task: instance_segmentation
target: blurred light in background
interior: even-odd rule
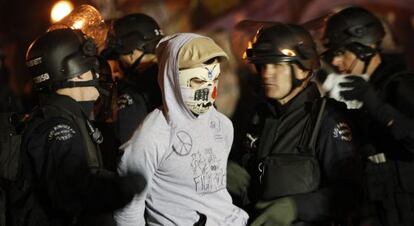
[[[77,29],[81,29],[84,25],[84,20],[78,20],[74,22],[72,26],[72,28]]]
[[[65,28],[78,29],[82,31],[86,35],[94,40],[100,52],[104,47],[106,38],[109,27],[105,23],[102,16],[98,10],[92,6],[87,4],[74,8],[69,14],[59,21],[53,24],[49,27],[48,31]]]
[[[54,23],[59,21],[66,16],[72,11],[74,7],[72,3],[69,1],[60,1],[56,3],[55,3],[51,11],[51,19],[52,23]]]

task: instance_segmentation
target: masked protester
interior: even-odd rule
[[[363,8],[352,7],[342,10],[328,19],[325,31],[325,44],[328,49],[327,54],[329,62],[338,69],[344,76],[344,81],[335,85],[339,92],[340,97],[346,101],[359,101],[361,105],[360,109],[350,110],[349,114],[353,119],[360,149],[366,161],[365,167],[368,205],[363,208],[363,215],[373,219],[368,221],[373,225],[414,225],[414,207],[413,203],[414,181],[412,175],[414,171],[414,120],[414,102],[411,97],[414,93],[414,75],[402,69],[401,63],[382,54],[379,47],[384,35],[384,29],[379,19]]]
[[[41,96],[40,104],[31,115],[27,126],[23,134],[20,178],[10,190],[10,221],[8,225],[114,225],[111,212],[129,202],[135,193],[141,191],[145,183],[141,175],[120,177],[109,171],[103,169],[100,155],[99,146],[103,139],[98,130],[92,125],[87,116],[92,111],[94,101],[99,97],[98,82],[96,48],[92,40],[86,38],[79,30],[63,29],[49,32],[41,36],[30,46],[26,56],[28,68],[32,76],[35,90]]]
[[[103,51],[103,56],[108,59],[117,60],[123,72],[123,77],[117,81],[118,107],[118,128],[119,138],[122,143],[126,142],[132,135],[140,123],[146,116],[150,112],[161,105],[161,92],[157,82],[157,60],[155,54],[155,46],[162,37],[162,32],[159,26],[155,20],[147,15],[146,14],[131,14],[114,21],[112,29],[109,31],[107,49]]]
[[[359,174],[359,164],[354,149],[351,130],[339,110],[341,106],[333,100],[322,99],[315,84],[309,81],[319,67],[319,58],[313,41],[309,33],[301,27],[296,25],[276,23],[272,26],[260,29],[252,44],[246,51],[248,61],[255,65],[261,77],[266,101],[256,106],[257,112],[251,120],[240,165],[233,164],[229,169],[229,191],[236,197],[243,196],[244,206],[248,211],[251,218],[251,226],[272,225],[282,226],[299,225],[330,225],[334,222],[339,223],[345,219],[357,201],[356,193],[358,182],[355,175]]]
[[[157,49],[157,55],[160,61],[159,82],[162,92],[164,102],[161,110],[157,109],[150,113],[134,135],[124,148],[125,152],[120,165],[120,173],[125,174],[136,172],[143,174],[148,181],[148,185],[142,195],[137,195],[129,205],[117,213],[116,218],[118,225],[246,225],[248,217],[245,212],[232,204],[231,198],[226,189],[226,165],[233,138],[233,128],[230,120],[214,108],[220,71],[220,62],[227,57],[223,50],[209,38],[189,33],[181,33],[162,39]]]

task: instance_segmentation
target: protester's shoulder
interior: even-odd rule
[[[170,130],[167,122],[164,116],[162,111],[160,109],[156,109],[148,115],[140,125],[131,138],[124,144],[119,148],[124,150],[124,154],[123,159],[127,159],[131,158],[133,160],[137,159],[132,156],[138,156],[144,153],[149,154],[155,156],[162,155],[162,153],[165,153],[165,146],[169,140]]]
[[[161,109],[156,109],[149,113],[140,125],[137,130],[134,134],[132,140],[138,141],[151,142],[155,142],[159,140],[163,135],[168,134],[169,128],[169,126],[163,113]]]
[[[150,112],[144,120],[142,124],[146,129],[157,129],[160,127],[168,127],[168,124],[164,114],[162,110],[158,108],[157,108]]]
[[[233,124],[231,120],[225,115],[222,113],[218,111],[216,111],[216,116],[220,123],[221,124],[227,128],[229,128],[233,129]]]

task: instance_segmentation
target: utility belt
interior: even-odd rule
[[[368,200],[373,201],[381,201],[390,194],[393,193],[394,187],[393,189],[392,177],[390,167],[383,152],[378,154],[371,155],[367,157],[367,161],[365,167],[365,175],[366,179],[367,191]]]
[[[261,200],[270,200],[286,196],[297,194],[302,194],[311,192],[317,189],[320,183],[320,169],[319,162],[316,158],[315,149],[315,144],[320,127],[327,99],[323,98],[315,103],[311,115],[311,122],[306,125],[309,126],[313,126],[310,138],[305,145],[297,147],[297,153],[269,153],[264,156],[258,164],[258,169],[260,176],[260,186],[262,194]],[[317,113],[315,118],[313,112]],[[304,131],[307,131],[305,127]]]

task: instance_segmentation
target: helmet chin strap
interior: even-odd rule
[[[371,57],[367,59],[359,59],[364,63],[364,67],[361,74],[365,74],[367,71],[369,64],[371,63],[372,57]],[[352,74],[352,72],[354,69],[357,63],[358,57],[356,57],[346,71],[347,74]]]
[[[283,104],[287,103],[283,101],[285,98],[292,94],[295,89],[303,85],[303,81],[304,83],[308,78],[309,76],[301,80],[299,79],[297,79],[296,72],[294,69],[293,65],[290,63],[289,62],[290,72],[291,70],[290,76],[291,74],[291,79],[292,85],[290,90],[286,95],[281,98],[280,97],[280,102]]]
[[[91,72],[93,73],[93,78],[92,80],[84,81],[67,81],[57,82],[53,83],[50,87],[52,90],[56,90],[64,88],[71,88],[90,87],[95,87],[101,95],[108,96],[109,94],[110,93],[106,90],[100,87],[98,77],[95,72]]]
[[[146,53],[147,52],[143,52],[134,62],[132,65],[127,67],[125,66],[121,63],[120,64],[122,71],[127,75],[132,74],[134,72],[141,62],[142,59]]]
[[[358,57],[358,54],[356,53],[354,53],[356,56],[349,68],[345,71],[349,74],[351,74],[355,67],[358,59],[362,61],[364,63],[364,67],[361,74],[365,74],[366,73],[369,66],[371,62],[374,55],[375,54],[373,54],[369,56],[362,57]],[[376,51],[378,51],[377,49]]]
[[[296,72],[294,69],[293,65],[291,64],[289,64],[290,69],[291,73],[292,86],[292,90],[297,87],[301,85],[302,84],[304,80],[301,80],[297,79]]]
[[[296,72],[294,69],[293,65],[291,64],[289,64],[290,69],[291,73],[290,73],[291,75],[292,87],[290,91],[284,98],[292,93],[295,88],[302,86],[303,82],[308,78],[308,76],[305,78],[301,80],[299,79],[297,79]]]
[[[363,60],[364,64],[364,68],[363,69],[362,74],[365,74],[366,73],[369,66],[371,62],[373,57],[369,57],[369,58]]]
[[[356,57],[355,58],[352,62],[351,65],[344,71],[348,74],[351,74],[355,67],[358,61],[356,61],[360,58]]]

